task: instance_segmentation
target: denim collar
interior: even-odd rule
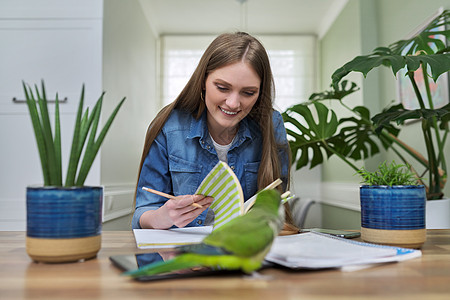
[[[207,125],[207,113],[206,109],[202,114],[199,119],[191,118],[190,131],[187,137],[189,139],[200,138],[199,142],[202,144],[207,143],[212,144],[211,140],[209,136],[209,133]],[[232,146],[230,150],[240,145],[247,139],[253,140],[251,132],[250,126],[254,125],[249,123],[255,123],[253,122],[249,122],[248,116],[240,121],[239,127],[236,138],[234,141]]]

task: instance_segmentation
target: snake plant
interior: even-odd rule
[[[63,186],[63,182],[61,156],[61,136],[60,113],[58,94],[56,94],[55,105],[54,128],[54,134],[51,126],[47,99],[44,82],[42,80],[40,92],[36,84],[34,90],[23,81],[23,87],[27,104],[33,127],[39,153],[44,182],[44,186]],[[99,124],[104,93],[100,97],[93,108],[91,114],[88,107],[83,111],[84,97],[84,86],[83,84],[75,122],[72,144],[66,178],[64,185],[65,187],[78,186],[83,186],[86,178],[101,145],[113,121],[125,99],[124,97],[116,107],[106,122],[99,134],[97,136],[97,131]]]

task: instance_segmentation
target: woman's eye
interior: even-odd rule
[[[248,91],[244,92],[244,96],[245,95],[250,97],[255,95],[255,92],[251,91]]]
[[[218,85],[216,86],[219,91],[228,91],[228,88],[227,88],[223,86]]]

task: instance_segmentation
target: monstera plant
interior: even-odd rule
[[[446,29],[450,24],[450,11],[444,11],[419,33],[410,39],[398,41],[386,47],[378,47],[370,54],[356,57],[335,71],[332,75],[331,90],[320,93],[313,94],[308,101],[288,108],[283,114],[289,136],[293,160],[297,169],[304,167],[309,163],[311,168],[323,162],[325,156],[337,155],[356,171],[359,170],[352,161],[362,160],[379,152],[381,147],[393,150],[406,165],[412,165],[408,160],[410,156],[425,169],[420,173],[412,168],[418,178],[427,178],[427,182],[422,182],[426,187],[428,199],[438,199],[443,197],[442,190],[447,179],[447,168],[444,150],[449,131],[450,104],[435,109],[430,87],[430,83],[437,80],[440,76],[450,70],[450,47],[446,46],[445,40],[450,38],[450,30]],[[350,83],[343,78],[351,72],[360,72],[365,76],[372,70],[381,66],[391,68],[395,79],[400,70],[406,70],[406,75],[410,82],[419,108],[415,109],[407,109],[401,104],[394,105],[373,116],[365,106],[348,107],[342,98],[359,90],[355,83]],[[398,135],[405,121],[414,119],[421,121],[423,138],[427,153],[422,154],[399,139]],[[323,100],[336,100],[351,112],[352,116],[339,118],[333,110],[323,104]],[[415,77],[418,71],[423,73],[425,93],[420,91]]]

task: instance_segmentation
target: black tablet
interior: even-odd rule
[[[229,270],[214,269],[201,267],[185,270],[175,271],[173,272],[147,276],[142,276],[134,278],[139,281],[151,281],[167,279],[175,279],[197,277],[201,276],[222,275],[220,276],[229,275],[234,275],[243,274],[243,272],[236,270],[231,271]],[[162,261],[163,259],[162,255],[156,252],[154,253],[135,254],[127,255],[115,255],[110,257],[111,262],[122,271],[129,271],[138,269],[138,268],[155,262]]]

